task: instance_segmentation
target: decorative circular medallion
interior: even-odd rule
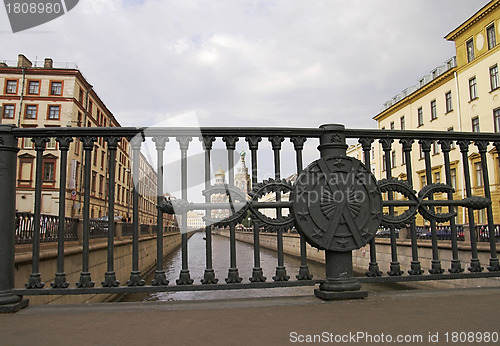
[[[363,163],[351,157],[331,156],[317,160],[310,164],[298,177],[291,195],[292,205],[292,211],[297,229],[311,245],[320,249],[336,251],[348,251],[360,248],[367,244],[375,234],[381,222],[382,216],[382,196],[375,177]]]

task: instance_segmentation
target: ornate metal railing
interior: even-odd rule
[[[108,237],[108,222],[104,220],[94,219],[90,219],[89,222],[90,225],[89,236],[90,239],[104,238]]]
[[[33,213],[20,212],[16,212],[16,220],[15,243],[18,244],[25,244],[32,243],[35,226],[35,218]],[[40,214],[40,242],[56,242],[58,239],[58,232],[57,232],[59,221],[59,216]],[[63,237],[65,241],[70,241],[77,240],[77,229],[78,219],[74,218],[64,217],[64,230]]]
[[[39,245],[42,227],[35,222],[33,233],[32,270],[24,289],[13,289],[13,250],[0,251],[0,305],[16,304],[23,295],[113,293],[272,287],[321,284],[315,294],[324,299],[366,296],[359,288],[359,281],[392,281],[466,278],[500,276],[490,185],[497,178],[488,176],[488,155],[496,157],[500,149],[500,134],[414,131],[360,130],[345,129],[339,125],[328,125],[317,128],[156,128],[15,128],[0,125],[0,193],[8,203],[0,212],[0,244],[13,244],[15,235],[15,191],[17,138],[33,138],[36,156],[35,219],[40,219],[43,155],[48,137],[57,138],[60,154],[60,195],[65,196],[67,153],[71,142],[77,140],[83,143],[84,159],[83,240],[82,268],[80,279],[70,288],[64,273],[64,226],[58,225],[58,268],[50,288],[45,288],[39,269]],[[132,257],[130,279],[124,283],[118,282],[114,269],[114,221],[108,220],[108,252],[107,269],[101,285],[97,287],[89,270],[89,242],[92,225],[89,217],[90,199],[91,159],[95,141],[101,136],[107,144],[109,181],[107,215],[114,215],[116,154],[118,142],[124,137],[131,143],[132,175],[139,175],[139,156],[143,142],[152,140],[156,149],[158,224],[155,232],[163,233],[162,213],[178,214],[182,223],[182,269],[172,285],[163,268],[163,237],[157,233],[157,264],[154,281],[145,283],[139,270],[139,191],[134,187],[132,194]],[[238,140],[247,142],[251,159],[251,190],[247,196],[235,186],[234,175],[230,174],[227,183],[212,185],[211,160],[214,141],[222,141],[225,146],[228,167],[235,167],[234,154]],[[191,278],[187,250],[187,213],[191,210],[206,212],[206,262],[202,284],[195,284]],[[237,264],[235,229],[249,213],[252,217],[254,246],[253,270],[246,279],[240,275]],[[188,201],[188,149],[200,145],[204,153],[204,202]],[[163,199],[164,155],[167,144],[178,148],[181,188],[181,197],[177,200],[167,201]],[[211,231],[212,227],[229,227],[229,249],[230,266],[222,284],[216,276],[212,264]],[[277,233],[277,270],[271,278],[265,276],[260,265],[260,251],[259,232],[261,228]],[[293,279],[284,266],[283,232],[294,226],[300,234],[301,265]],[[490,256],[486,272],[478,257],[475,210],[486,210]],[[421,215],[430,225],[430,238],[432,245],[432,262],[420,263],[416,215]],[[312,278],[308,269],[306,254],[306,242],[325,251],[326,278]],[[460,232],[455,221],[457,208],[461,208],[466,216],[469,236],[470,262],[465,269],[459,254],[458,245]],[[408,273],[404,273],[398,257],[396,229],[406,228],[410,234],[412,258]],[[381,268],[377,261],[377,244],[374,236],[381,225],[389,230],[391,260],[389,268]],[[450,150],[459,150],[463,169],[464,197],[455,198],[450,167]],[[364,279],[355,279],[352,271],[352,251],[366,245],[370,248],[370,262]],[[449,225],[452,260],[449,268],[443,268],[439,250],[438,223]],[[281,158],[285,143],[294,153],[297,178],[295,183],[282,179]],[[477,150],[478,163],[482,169],[482,196],[473,196],[469,155]],[[273,178],[264,180],[259,170],[258,154],[263,152],[263,142],[269,142],[271,147]],[[411,158],[419,154],[425,165],[426,186],[416,193]],[[406,177],[404,181],[393,177],[393,152],[396,148],[404,153]],[[371,170],[372,147],[385,159],[385,177],[377,181]],[[445,183],[433,183],[433,162],[438,157],[430,153],[433,146],[440,146],[439,164],[444,166]],[[303,155],[306,142],[319,143],[318,150],[313,162],[304,169]],[[361,161],[346,155],[347,142],[358,143],[363,156]],[[212,210],[227,210],[226,217],[220,220],[212,217]],[[59,203],[59,218],[65,218],[65,197]],[[275,209],[275,217],[266,216],[261,209]],[[221,203],[213,203],[213,195],[227,196]],[[273,201],[264,200],[269,193],[276,195]],[[127,234],[127,227],[123,224],[123,235]]]

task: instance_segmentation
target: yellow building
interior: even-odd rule
[[[82,74],[76,65],[68,63],[58,64],[48,57],[41,63],[33,63],[20,53],[17,62],[0,62],[0,101],[1,109],[0,124],[12,124],[22,128],[37,127],[120,127],[119,123]],[[16,207],[19,212],[33,212],[34,206],[35,170],[35,156],[34,145],[29,137],[18,142],[19,149],[17,170],[17,190]],[[108,176],[107,153],[107,145],[102,137],[95,142],[92,156],[90,218],[99,218],[107,215],[108,198],[107,189]],[[81,217],[83,209],[83,144],[75,139],[70,145],[68,156],[66,199],[66,217]],[[60,155],[58,143],[52,138],[46,145],[43,162],[43,182],[41,210],[42,214],[58,215]],[[119,142],[116,156],[115,199],[115,209],[116,215],[131,217],[131,208],[130,147],[127,140],[123,139]],[[141,154],[141,177],[145,175],[144,186],[140,186],[141,192],[155,191],[153,195],[145,194],[141,199],[141,223],[155,223],[156,211],[152,203],[156,204],[156,173]]]
[[[420,79],[417,84],[408,88],[385,103],[382,111],[374,117],[378,124],[378,129],[459,131],[470,132],[500,132],[500,88],[498,68],[500,58],[498,40],[500,33],[500,0],[495,0],[490,2],[462,24],[447,35],[446,39],[455,43],[456,55]],[[488,150],[488,164],[495,219],[495,223],[500,223],[500,181],[498,155],[491,144]],[[459,148],[455,144],[450,153],[452,184],[456,191],[455,198],[462,198],[464,194],[463,167]],[[425,163],[418,143],[414,143],[412,150],[412,161],[414,189],[419,190],[426,184]],[[476,147],[472,143],[469,154],[473,194],[482,195],[482,174],[479,155]],[[392,176],[406,179],[406,169],[401,145],[395,140],[391,154]],[[433,183],[445,182],[443,158],[438,144],[434,142],[431,153]],[[373,146],[373,170],[378,179],[385,178],[385,161],[379,144]],[[479,224],[486,223],[485,209],[475,213]],[[460,209],[457,222],[466,223],[466,216]],[[351,155],[362,151],[358,145],[350,148]]]
[[[206,225],[204,219],[204,214],[202,213],[197,212],[193,211],[189,211],[188,213],[187,211],[187,226],[188,230],[197,230],[204,229]]]

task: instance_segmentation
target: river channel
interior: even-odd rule
[[[300,287],[252,289],[209,291],[165,292],[151,293],[137,293],[124,295],[119,301],[123,302],[142,301],[165,301],[219,299],[259,297],[280,296],[312,295],[314,287],[310,286]],[[194,280],[194,284],[199,285],[205,270],[205,245],[204,233],[197,232],[188,241],[188,260],[191,278]],[[230,244],[228,238],[214,234],[212,238],[213,258],[213,267],[219,281],[218,285],[225,285],[225,279],[228,273]],[[237,265],[242,282],[248,282],[252,274],[253,264],[253,245],[239,241],[237,241]],[[175,281],[179,276],[182,260],[180,247],[165,259],[165,269],[167,278],[171,285],[175,285]],[[261,248],[260,254],[262,270],[270,282],[275,274],[277,263],[277,255],[276,251]],[[296,280],[294,276],[298,274],[300,264],[300,258],[285,254],[284,263],[291,280]],[[324,264],[312,261],[308,261],[309,270],[315,279],[322,279],[325,275]],[[369,290],[403,289],[394,283],[390,288],[380,284],[370,284]],[[155,274],[152,274],[145,278],[146,284],[150,284]]]

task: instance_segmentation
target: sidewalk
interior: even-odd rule
[[[451,343],[452,332],[500,332],[500,288],[478,288],[472,289],[395,291],[373,292],[365,300],[337,301],[325,302],[313,296],[232,299],[228,300],[92,304],[82,305],[45,305],[31,306],[15,314],[0,314],[0,345],[9,345],[202,345],[285,345],[307,340],[317,334],[325,341],[333,340],[332,344],[350,344],[333,342],[343,336],[364,335],[356,344],[375,344],[377,339],[392,337],[393,344],[444,345],[447,331],[450,344],[474,344],[469,342]],[[397,343],[397,335],[410,336],[421,335],[422,342]],[[434,339],[439,336],[439,343],[429,342],[429,332]],[[372,343],[363,338],[372,336]],[[473,343],[478,345],[487,343]]]

